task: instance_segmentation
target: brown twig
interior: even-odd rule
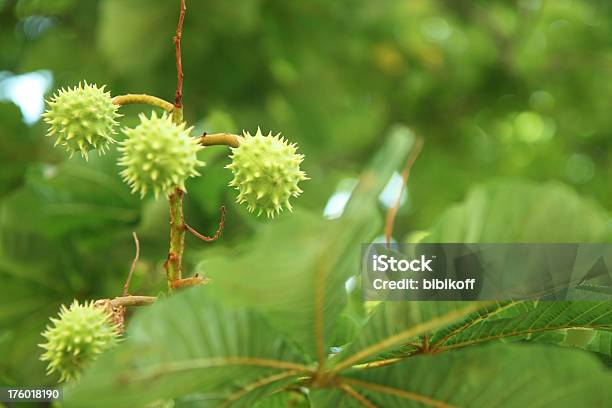
[[[125,329],[125,318],[128,306],[144,306],[149,305],[155,302],[158,298],[151,296],[133,296],[129,295],[127,296],[122,296],[111,299],[99,299],[94,302],[94,307],[102,310],[107,313],[109,321],[113,326],[118,334],[123,334]]]
[[[208,283],[208,278],[204,277],[201,277],[196,275],[196,276],[188,278],[184,278],[176,280],[172,282],[172,289],[176,289]]]
[[[217,229],[215,233],[212,237],[208,237],[199,233],[194,229],[190,226],[184,222],[184,227],[191,233],[198,238],[204,241],[209,242],[217,240],[221,234],[225,221],[225,215],[226,211],[225,206],[221,206],[220,210],[221,214],[220,221]]]
[[[175,96],[175,102],[174,104],[177,109],[182,109],[182,97],[183,75],[181,52],[181,47],[182,31],[186,10],[186,5],[185,0],[181,0],[180,14],[179,17],[176,33],[173,39],[175,47],[176,60],[177,76],[177,86]]]
[[[123,288],[123,296],[128,296],[128,292],[130,283],[140,255],[140,246],[138,238],[136,232],[132,232],[133,237],[135,245],[135,255],[133,259],[129,273]]]
[[[110,302],[113,307],[118,307],[125,306],[123,307],[132,306],[144,306],[152,304],[157,300],[157,297],[151,296],[145,296],[129,295],[127,296],[123,296],[114,298]]]
[[[240,136],[233,134],[226,133],[222,133],[210,134],[204,133],[198,140],[199,144],[204,146],[221,145],[225,145],[236,148],[240,145]]]
[[[423,144],[423,140],[421,137],[417,137],[414,147],[411,151],[401,175],[402,177],[402,187],[395,203],[387,212],[384,229],[384,234],[387,247],[390,245],[394,226],[394,222],[401,203],[401,199],[404,191],[407,185],[411,170],[422,149]]]
[[[185,232],[183,210],[183,200],[184,192],[178,187],[168,196],[170,211],[170,246],[167,259],[164,264],[166,270],[169,289],[175,288],[175,281],[182,280],[182,259],[184,248],[184,238]],[[173,122],[178,125],[182,122],[183,116],[182,91],[183,79],[183,75],[181,55],[181,45],[182,31],[186,8],[185,0],[180,0],[180,13],[176,33],[174,38],[177,74],[177,84],[174,107],[172,114]]]

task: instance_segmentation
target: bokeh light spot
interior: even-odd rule
[[[14,75],[5,72],[0,74],[0,100],[8,100],[16,104],[20,109],[25,123],[31,125],[38,121],[44,111],[44,95],[49,89],[53,80],[53,76],[51,72],[46,70],[42,70],[19,75]]]

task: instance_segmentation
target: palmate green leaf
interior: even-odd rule
[[[252,307],[269,315],[274,326],[297,342],[310,355],[315,357],[320,346],[316,343],[324,338],[329,339],[334,328],[334,323],[345,302],[346,295],[342,288],[347,278],[356,271],[361,241],[369,239],[379,225],[367,220],[363,223],[346,223],[339,221],[324,221],[317,216],[297,212],[291,217],[283,219],[263,231],[249,247],[248,252],[241,256],[214,257],[200,264],[200,270],[211,278],[215,288],[214,295],[226,300]],[[341,265],[348,260],[354,265]]]
[[[426,356],[413,357],[385,367],[355,370],[346,373],[340,380],[346,388],[311,392],[314,407],[383,407],[387,408],[402,407],[550,407],[605,406],[610,402],[612,376],[594,357],[575,350],[540,346],[496,345]]]
[[[496,321],[500,319],[515,317],[532,310],[535,306],[535,301],[509,301],[507,302],[496,302],[477,310],[477,311],[466,316],[462,319],[451,325],[449,325],[439,330],[434,331],[429,337],[430,344],[434,346],[457,334],[486,321]]]
[[[608,215],[596,205],[583,199],[571,190],[559,184],[539,184],[511,181],[494,184],[488,184],[474,189],[465,201],[444,213],[424,241],[433,242],[594,242],[601,240],[606,230]],[[469,316],[465,321],[433,333],[430,340],[434,347],[456,347],[512,336],[515,340],[529,338],[534,341],[541,340],[545,342],[547,338],[540,338],[542,333],[572,327],[609,327],[611,303],[598,303],[544,302],[534,308],[535,302],[507,302],[504,313],[495,313],[495,320],[490,316],[473,320]]]
[[[362,330],[357,336],[334,360],[334,370],[338,371],[369,360],[385,352],[389,352],[418,340],[420,336],[445,327],[451,326],[467,319],[491,305],[485,302],[386,302],[378,306]]]
[[[434,342],[438,342],[437,349],[442,350],[452,349],[505,338],[522,336],[556,330],[571,328],[587,328],[607,330],[612,330],[612,302],[602,301],[604,302],[540,302],[534,309],[510,318],[505,318],[489,321],[484,321],[466,328],[452,336],[433,340]]]
[[[411,332],[416,325],[429,325],[428,320],[434,318],[439,318],[440,314],[453,312],[460,308],[475,308],[473,312],[467,313],[450,324],[440,325],[438,329],[420,331],[420,335],[410,337],[402,336],[402,341],[390,349],[366,359],[368,364],[385,364],[397,359],[406,357],[425,348],[433,349],[451,337],[485,321],[493,321],[518,315],[534,308],[534,302],[521,301],[517,302],[408,302],[401,304],[390,304],[379,306],[374,312],[370,320],[365,327],[359,340],[354,343],[368,342],[367,335],[376,340],[379,332],[388,333],[388,338],[402,331]],[[350,345],[337,357],[340,359],[353,352],[354,345]],[[369,345],[375,342],[370,340]]]
[[[303,359],[266,320],[258,314],[239,307],[231,307],[212,300],[210,294],[211,286],[191,289],[159,302],[137,314],[128,329],[127,337],[119,347],[103,355],[85,374],[79,383],[66,389],[65,407],[142,407],[151,402],[197,392],[198,407],[249,406],[260,397],[281,388],[309,370],[303,363]]]
[[[370,241],[381,226],[376,206],[378,196],[392,175],[405,161],[414,139],[406,130],[399,128],[392,132],[385,145],[362,175],[344,214],[340,219],[331,221],[299,211],[262,228],[253,241],[240,251],[230,254],[209,252],[199,266],[200,273],[211,277],[215,289],[213,294],[227,301],[245,305],[267,314],[275,328],[294,340],[308,354],[323,362],[334,339],[337,319],[346,302],[345,282],[350,276],[358,274],[361,244]]]
[[[538,341],[542,333],[573,327],[608,327],[610,323],[610,303],[587,306],[568,302],[535,304],[532,300],[515,302],[418,302],[388,303],[379,305],[355,341],[349,345],[335,358],[336,370],[365,362],[375,364],[406,356],[422,348],[444,349],[508,337]],[[511,182],[506,184],[486,186],[475,190],[464,203],[446,212],[425,240],[431,242],[531,242],[596,241],[601,235],[608,217],[598,207],[582,200],[574,193],[558,185],[539,186],[527,183]],[[556,217],[566,221],[555,222]],[[558,224],[562,231],[555,229]]]

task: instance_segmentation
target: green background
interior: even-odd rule
[[[399,240],[430,226],[448,206],[463,199],[474,185],[506,178],[562,182],[587,202],[598,201],[596,228],[609,229],[612,126],[612,6],[608,1],[564,0],[477,1],[329,0],[292,1],[270,0],[189,0],[183,40],[185,119],[200,132],[280,131],[306,155],[303,167],[311,179],[303,184],[304,194],[293,203],[321,217],[331,196],[338,200],[354,185],[356,178],[396,125],[403,125],[425,140],[424,149],[413,169],[404,204],[399,211],[394,237]],[[26,124],[18,107],[11,101],[10,82],[29,72],[48,80],[47,98],[58,87],[73,86],[83,79],[108,86],[113,95],[144,92],[172,100],[176,83],[172,38],[178,15],[178,1],[154,0],[0,0],[0,385],[48,383],[36,346],[49,316],[54,315],[62,302],[118,296],[134,253],[131,231],[139,233],[142,252],[131,293],[155,295],[165,288],[163,262],[167,248],[167,203],[133,196],[117,174],[116,153],[86,161],[52,148],[41,121]],[[235,193],[226,186],[232,175],[222,167],[228,163],[225,147],[211,147],[202,152],[203,176],[188,183],[186,205],[188,223],[207,235],[216,229],[220,204],[228,206],[228,216],[221,242],[210,244],[188,237],[186,271],[192,271],[207,246],[237,247],[270,221],[256,218],[234,203]],[[540,231],[550,229],[556,241],[592,240],[593,228],[574,225],[563,215],[538,225]],[[544,208],[577,206],[557,190],[537,198]],[[506,191],[495,202],[494,209],[521,208],[522,198]],[[123,108],[122,126],[133,126],[142,107]],[[380,214],[385,212],[393,194],[378,202]],[[446,217],[467,218],[456,211]]]

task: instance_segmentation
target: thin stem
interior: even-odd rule
[[[411,170],[422,149],[423,143],[423,139],[419,136],[416,140],[415,145],[408,158],[405,166],[402,172],[402,185],[395,204],[387,211],[384,229],[384,234],[387,248],[390,245],[394,226],[394,222],[401,203],[401,199],[404,191],[407,185]]]
[[[182,109],[182,96],[183,74],[181,52],[181,47],[182,31],[186,10],[186,5],[185,0],[181,0],[181,4],[179,18],[176,33],[173,39],[175,46],[176,61],[177,75],[177,86],[175,96],[175,101],[174,106],[179,109]]]
[[[167,275],[168,285],[170,289],[175,288],[176,284],[175,282],[182,279],[182,258],[184,250],[185,229],[184,225],[183,202],[184,192],[177,187],[174,192],[170,194],[168,198],[170,209],[170,246],[168,256],[165,264]]]
[[[208,134],[204,133],[198,140],[199,144],[204,146],[221,145],[226,145],[231,147],[236,148],[240,145],[240,136],[234,134],[224,133]]]
[[[168,256],[165,265],[169,290],[177,289],[182,278],[182,259],[184,250],[185,232],[183,206],[183,202],[184,192],[178,187],[168,196],[170,211],[170,239]],[[181,0],[180,5],[180,13],[176,33],[174,37],[176,64],[178,78],[173,111],[173,122],[177,124],[181,124],[183,117],[182,92],[183,76],[181,54],[181,46],[182,30],[186,7],[185,0]]]
[[[123,292],[123,296],[127,296],[128,295],[129,287],[133,274],[134,271],[138,262],[140,253],[140,246],[138,238],[135,232],[132,232],[133,237],[135,244],[135,255],[133,260],[131,266],[128,276],[124,285]]]
[[[145,104],[161,108],[168,112],[171,112],[175,109],[173,104],[162,99],[151,95],[143,94],[127,94],[125,95],[120,95],[113,98],[112,102],[117,105],[140,104]]]

